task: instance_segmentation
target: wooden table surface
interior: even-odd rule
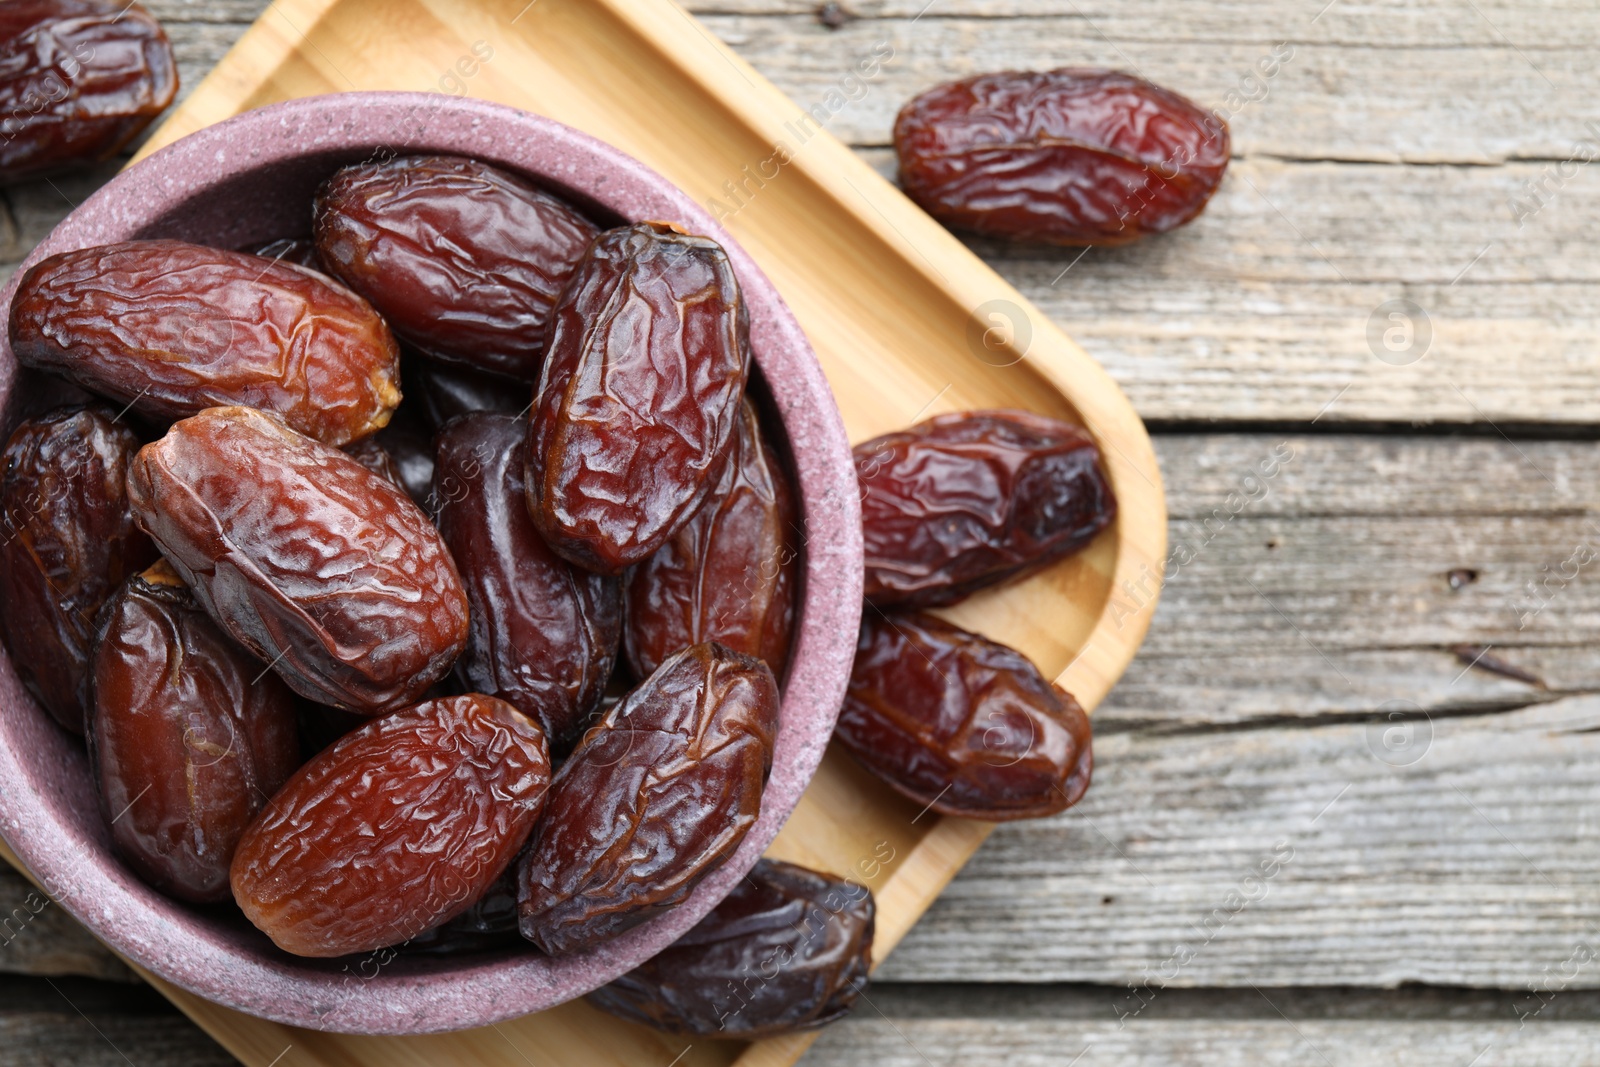
[[[1600,167],[1600,111],[1592,102],[1600,10],[1582,0],[1128,0],[861,0],[820,9],[809,0],[715,0],[688,5],[718,34],[803,106],[842,99],[829,128],[889,174],[889,129],[900,102],[936,81],[993,68],[1089,65],[1128,68],[1232,114],[1235,160],[1211,208],[1185,231],[1119,250],[1061,250],[974,246],[1116,376],[1154,431],[1172,513],[1169,579],[1146,648],[1096,718],[1098,776],[1086,802],[1060,818],[1003,826],[884,967],[853,1018],[829,1030],[804,1062],[812,1067],[942,1067],[946,1064],[1560,1064],[1593,1062],[1600,1033],[1600,529],[1590,511],[1600,489],[1594,425],[1600,422]],[[0,947],[0,1062],[204,1066],[230,1058],[49,906]],[[264,7],[259,0],[155,1],[192,86]],[[4,191],[0,257],[11,265],[114,169]],[[882,41],[895,53],[872,81],[850,74]],[[0,875],[0,903],[25,905],[25,883]]]

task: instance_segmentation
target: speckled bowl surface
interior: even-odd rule
[[[295,101],[255,110],[191,135],[126,170],[79,207],[36,248],[23,268],[54,252],[128,239],[171,237],[228,248],[309,232],[312,191],[335,168],[389,152],[466,154],[525,174],[588,207],[599,220],[671,220],[721,241],[732,258],[748,303],[754,356],[784,430],[805,514],[804,589],[772,774],[758,822],[731,859],[702,883],[685,904],[593,951],[553,960],[527,950],[438,959],[386,955],[329,961],[302,960],[283,954],[231,910],[201,911],[166,898],[145,886],[110,853],[81,744],[54,726],[21,685],[7,660],[0,668],[0,832],[57,902],[118,952],[177,986],[242,1011],[298,1026],[355,1033],[400,1034],[474,1028],[571,1000],[633,967],[673,941],[713,908],[768,846],[813,775],[831,732],[849,673],[861,605],[861,548],[854,474],[842,422],[815,357],[784,302],[754,263],[692,199],[637,161],[562,124],[502,106],[434,94],[350,93]],[[13,414],[37,383],[19,374],[9,346],[0,337],[0,402]],[[9,310],[15,278],[0,300]]]

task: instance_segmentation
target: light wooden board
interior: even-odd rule
[[[1021,585],[975,598],[950,613],[962,622],[1016,645],[1093,708],[1131,660],[1154,607],[1154,592],[1138,610],[1109,622],[1110,589],[1155,567],[1164,551],[1165,521],[1158,468],[1139,419],[1108,377],[1018,294],[836,141],[815,133],[781,172],[724,221],[778,285],[817,349],[854,439],[864,438],[938,411],[969,407],[1024,406],[1082,421],[1101,442],[1122,509],[1116,530],[1082,554]],[[147,150],[249,107],[295,96],[352,89],[426,89],[481,39],[495,52],[469,75],[472,94],[536,110],[584,129],[643,159],[699,199],[723,193],[723,183],[770,156],[801,113],[677,7],[663,0],[379,4],[374,0],[280,0],[146,145]],[[581,1003],[481,1031],[428,1038],[352,1039],[263,1023],[157,986],[246,1064],[270,1063],[292,1044],[306,1062],[384,1062],[471,1056],[482,1062],[516,1062],[525,1043],[554,1063],[656,1064],[666,1052],[685,1064],[793,1062],[810,1037],[765,1042],[745,1052],[735,1044],[703,1043],[692,1049],[656,1033],[604,1019]],[[835,754],[825,763],[772,853],[866,881],[878,899],[877,956],[885,956],[987,834],[986,824],[926,816]],[[983,353],[967,337],[993,324],[977,310],[999,304],[1027,336],[1010,351]]]

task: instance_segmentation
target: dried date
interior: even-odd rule
[[[564,954],[602,943],[684,901],[697,883],[729,857],[757,819],[777,731],[779,696],[771,670],[760,661],[708,642],[694,646],[668,659],[585,736],[552,786],[548,807],[518,873],[521,934],[549,954]]]
[[[370,722],[339,740],[295,773],[243,835],[230,871],[234,897],[246,916],[281,948],[298,956],[330,957],[398,945],[467,911],[498,880],[527,838],[542,809],[549,784],[549,762],[545,740],[537,725],[503,702],[477,693],[429,701]]]
[[[109,0],[10,0],[0,5],[0,181],[12,182],[96,164],[114,156],[171,103],[178,89],[178,76],[170,43],[158,23],[140,5]]]
[[[297,430],[331,445],[342,445],[382,428],[399,402],[398,348],[386,325],[363,299],[321,274],[286,262],[263,262],[259,257],[165,239],[107,245],[48,256],[23,275],[10,311],[10,342],[20,364],[64,375],[85,388],[157,418],[176,420],[212,406],[243,405],[276,412]]]
[[[439,434],[434,495],[438,528],[461,573],[471,607],[470,637],[455,670],[467,689],[500,697],[542,724],[554,752],[566,752],[589,723],[613,669],[622,626],[622,594],[619,580],[579,569],[552,553],[532,524],[525,506],[523,463],[526,440],[526,420],[503,415],[479,414],[458,417]]]
[[[1026,658],[1014,650],[929,616],[918,614],[871,615],[864,619],[851,678],[834,735],[866,768],[917,803],[941,813],[997,821],[1041,817],[1057,813],[1076,803],[1088,788],[1093,767],[1089,719],[1069,694],[1050,684]]]
[[[299,765],[295,696],[217,628],[168,564],[163,561],[127,581],[101,615],[93,661],[94,701],[88,737],[102,807],[116,851],[148,884],[183,900],[204,903],[229,899],[229,868],[235,848],[250,821]]]
[[[1024,411],[986,411],[940,415],[902,432],[892,433],[857,445],[853,451],[861,491],[867,599],[877,605],[933,606],[957,602],[974,591],[1030,572],[1082,548],[1116,518],[1116,502],[1093,440],[1080,428]]]
[[[678,1035],[756,1040],[825,1025],[848,1014],[868,976],[875,920],[873,895],[864,887],[795,865],[763,858],[717,908],[679,940],[641,966],[589,995],[590,1003],[615,1015]]]
[[[696,511],[715,482],[734,437],[749,367],[747,312],[725,250],[708,238],[688,235],[665,223],[642,223],[605,232],[594,242],[554,311],[546,361],[535,394],[527,464],[528,506],[538,528],[559,554],[588,569],[615,574],[651,555]]]
[[[239,407],[215,408],[175,424],[164,438],[140,450],[127,477],[133,513],[221,627],[280,674],[292,689],[313,701],[373,715],[411,702],[448,672],[467,637],[468,605],[456,568],[435,528],[403,491],[342,452],[296,433],[272,415]]]
[[[1001,237],[1064,244],[1113,245],[1173,229],[1198,215],[1219,185],[1231,155],[1227,122],[1175,93],[1129,74],[1095,69],[1064,69],[1048,72],[1000,72],[936,86],[912,100],[900,111],[893,129],[902,185],[909,196],[938,220],[953,227]]]
[[[133,431],[96,406],[59,410],[20,423],[7,443],[0,483],[0,605],[0,626],[14,669],[58,724],[82,735],[89,706],[89,662],[96,614],[124,580],[156,559],[156,549],[135,524],[128,506],[126,474],[140,445]]]
[[[348,167],[333,175],[318,193],[315,206],[315,240],[322,259],[334,273],[375,305],[401,338],[427,355],[531,382],[538,376],[548,321],[556,298],[599,229],[574,208],[518,176],[476,160],[445,156],[408,156]]]
[[[746,399],[732,451],[706,504],[657,551],[631,571],[627,583],[625,649],[633,674],[644,678],[671,654],[702,641],[716,641],[732,649],[763,659],[781,679],[789,650],[797,582],[798,554],[793,493],[780,461],[763,437],[754,405]]]

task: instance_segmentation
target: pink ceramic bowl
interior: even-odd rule
[[[336,168],[384,153],[458,153],[520,171],[584,204],[602,220],[671,220],[721,241],[731,255],[748,300],[753,352],[784,430],[807,521],[803,595],[774,764],[760,819],[731,860],[705,880],[684,905],[589,953],[552,960],[529,948],[495,955],[433,959],[378,954],[365,959],[317,961],[290,958],[227,908],[213,914],[177,903],[146,887],[110,853],[81,744],[56,728],[25,691],[7,661],[0,669],[0,832],[55,900],[116,951],[178,986],[241,1011],[298,1026],[355,1033],[402,1034],[470,1028],[541,1010],[581,995],[634,967],[676,939],[714,907],[768,846],[813,775],[831,733],[849,673],[861,605],[862,559],[854,472],[842,423],[815,356],[782,299],[754,263],[692,199],[640,163],[601,142],[544,118],[489,103],[421,93],[348,93],[267,106],[191,135],[125,171],[78,208],[32,253],[24,267],[54,252],[127,239],[169,237],[232,248],[271,238],[309,233],[312,190]],[[0,399],[12,422],[39,383],[18,371],[9,347],[0,337]],[[14,281],[0,300],[9,309]]]

